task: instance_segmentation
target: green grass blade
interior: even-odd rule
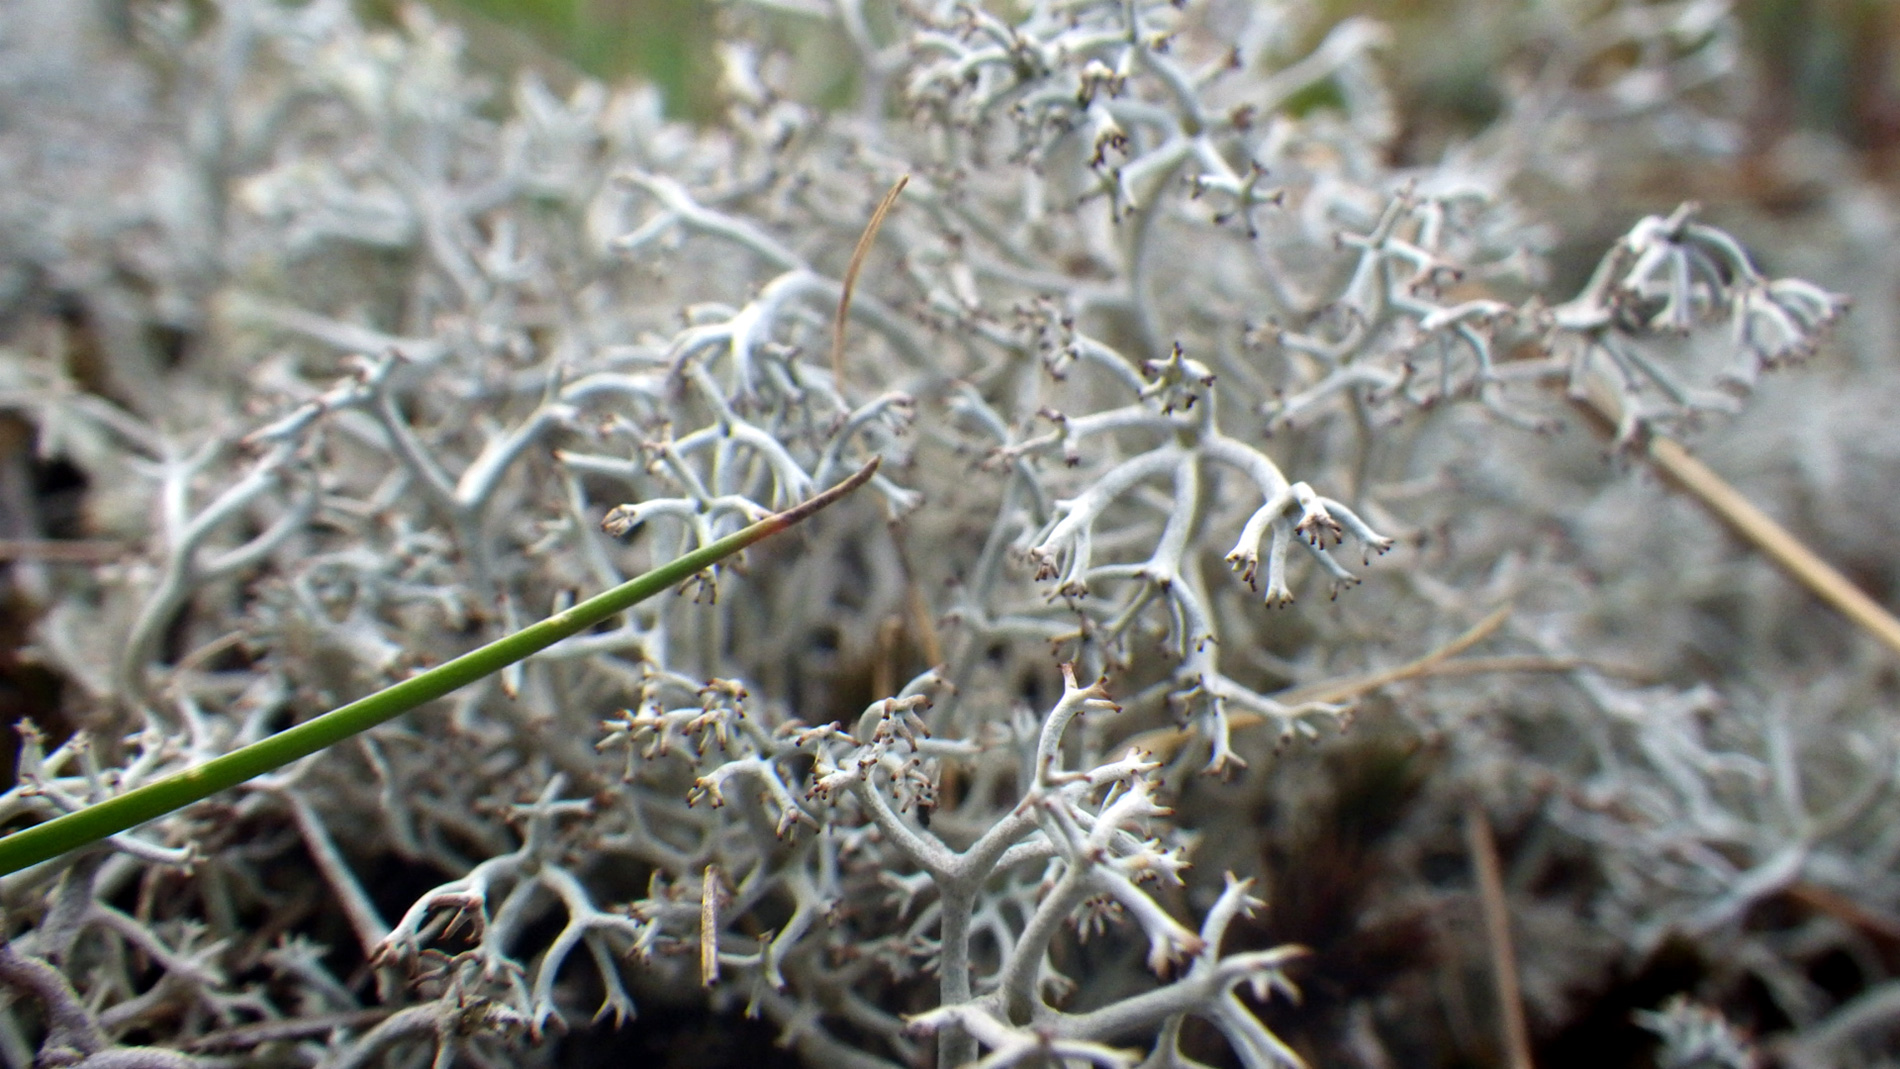
[[[199,765],[0,839],[0,875],[10,874],[132,828],[319,751],[449,693],[591,627],[675,585],[733,553],[797,523],[853,491],[869,479],[878,466],[875,459],[845,481],[799,505],[769,517],[537,623],[364,698]]]

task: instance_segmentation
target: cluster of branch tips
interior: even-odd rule
[[[89,478],[89,516],[127,548],[110,570],[15,566],[10,579],[39,608],[32,646],[94,730],[58,740],[30,730],[0,817],[38,821],[197,764],[792,506],[881,458],[864,507],[564,642],[403,722],[248,785],[240,794],[114,838],[101,851],[8,876],[0,982],[48,1009],[0,1008],[0,1054],[180,1065],[215,1047],[237,1064],[554,1064],[565,1030],[631,1018],[670,990],[762,1019],[807,1061],[832,1065],[1194,1065],[1187,1020],[1206,1021],[1248,1069],[1302,1067],[1333,1043],[1261,1023],[1294,993],[1301,948],[1259,945],[1263,862],[1234,854],[1254,805],[1190,806],[1203,790],[1273,790],[1276,748],[1344,726],[1358,697],[1393,680],[1418,684],[1389,720],[1444,757],[1409,826],[1436,835],[1474,800],[1522,815],[1538,793],[1572,842],[1603,848],[1602,908],[1630,918],[1630,954],[1668,929],[1715,941],[1798,873],[1869,872],[1862,844],[1891,763],[1855,750],[1851,797],[1811,811],[1780,728],[1706,740],[1695,688],[1636,687],[1589,648],[1624,626],[1664,647],[1669,614],[1566,600],[1602,581],[1576,509],[1601,487],[1552,462],[1569,396],[1612,410],[1624,448],[1737,408],[1761,370],[1809,358],[1845,303],[1815,283],[1772,276],[1692,205],[1632,226],[1571,297],[1545,292],[1553,236],[1518,191],[1579,184],[1595,137],[1665,152],[1672,132],[1720,128],[1701,95],[1643,95],[1644,85],[1716,86],[1736,75],[1726,3],[1616,4],[1574,26],[1553,8],[1515,41],[1527,79],[1484,130],[1406,168],[1387,56],[1407,42],[1366,18],[1325,25],[1298,3],[1048,0],[1005,11],[946,0],[876,10],[856,0],[739,4],[720,16],[728,115],[704,129],[668,122],[653,92],[582,84],[563,96],[528,73],[502,93],[463,63],[459,36],[418,7],[367,26],[344,0],[142,0],[98,90],[134,99],[150,125],[101,148],[125,207],[87,209],[57,153],[27,154],[0,217],[100,336],[103,380],[60,343],[9,334],[0,353],[0,405]],[[856,97],[828,112],[797,100],[801,70],[771,21],[786,18],[850,55]],[[59,101],[21,50],[0,47],[1,84],[54,118],[106,100]],[[1750,835],[1745,777],[1780,783],[1796,851]],[[388,920],[366,874],[394,868],[437,884]],[[1659,551],[1642,576],[1707,571],[1712,539]],[[1578,972],[1560,943],[1526,972],[1556,1001]],[[1515,732],[1470,718],[1503,707],[1579,730]],[[140,340],[164,329],[190,338],[181,368],[163,368]],[[1364,996],[1354,1041],[1411,1028]],[[260,874],[285,867],[324,892],[315,907]],[[268,949],[247,935],[281,912],[296,933]],[[1393,901],[1440,893],[1421,871]],[[1514,671],[1557,681],[1499,695]]]

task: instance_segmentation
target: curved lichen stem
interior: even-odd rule
[[[875,458],[842,482],[798,505],[768,517],[528,627],[359,700],[209,761],[0,839],[0,875],[10,874],[130,829],[324,749],[498,671],[571,636],[576,635],[685,580],[742,549],[798,523],[857,489],[874,475],[879,463]]]

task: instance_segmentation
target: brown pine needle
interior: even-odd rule
[[[1534,1069],[1530,1040],[1513,944],[1500,860],[1491,826],[1482,807],[1474,802],[1467,806],[1464,822],[1468,849],[1471,854],[1485,928],[1500,1019],[1501,1036],[1509,1069]]]
[[[1656,465],[1674,482],[1694,496],[1717,517],[1815,595],[1867,631],[1896,653],[1900,653],[1900,621],[1683,447],[1671,438],[1655,437],[1650,444],[1649,455]]]
[[[1651,436],[1646,455],[1671,483],[1690,494],[1742,539],[1769,558],[1789,576],[1896,653],[1900,653],[1900,620],[1859,588],[1674,439],[1655,434]],[[1606,390],[1594,391],[1579,407],[1615,427],[1620,406]]]
[[[1381,687],[1413,678],[1466,673],[1457,670],[1464,662],[1450,660],[1490,636],[1509,618],[1510,605],[1503,605],[1447,644],[1405,665],[1352,678],[1331,680],[1290,689],[1270,696],[1276,701],[1289,707],[1350,702]],[[1159,759],[1171,759],[1194,734],[1193,728],[1169,727],[1141,733],[1120,744],[1120,749],[1138,748]],[[1514,658],[1508,659],[1486,659],[1485,669],[1506,671],[1549,670],[1553,667],[1548,660]],[[1267,722],[1267,717],[1258,713],[1244,711],[1228,714],[1230,731]],[[1585,666],[1579,663],[1563,662],[1555,670],[1572,670]]]
[[[1384,686],[1409,679],[1437,674],[1445,662],[1476,645],[1497,630],[1509,617],[1510,605],[1503,605],[1494,610],[1471,628],[1447,644],[1413,661],[1395,668],[1349,679],[1323,682],[1297,688],[1272,697],[1289,707],[1322,702],[1328,704],[1349,702]]]
[[[844,381],[844,362],[846,327],[849,308],[857,277],[881,225],[909,180],[908,174],[899,177],[874,211],[855,249],[842,282],[840,300],[835,320],[831,364],[834,377],[834,386],[842,396]]]

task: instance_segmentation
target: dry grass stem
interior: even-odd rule
[[[908,182],[909,174],[899,177],[875,209],[856,246],[842,281],[840,299],[834,326],[831,362],[835,385],[842,394],[844,380],[844,362],[846,326],[850,304],[858,275],[880,227]]]
[[[1468,848],[1472,858],[1487,935],[1503,1042],[1510,1069],[1534,1069],[1516,957],[1510,932],[1509,912],[1495,840],[1489,821],[1480,805],[1474,802],[1465,809],[1465,828]]]

